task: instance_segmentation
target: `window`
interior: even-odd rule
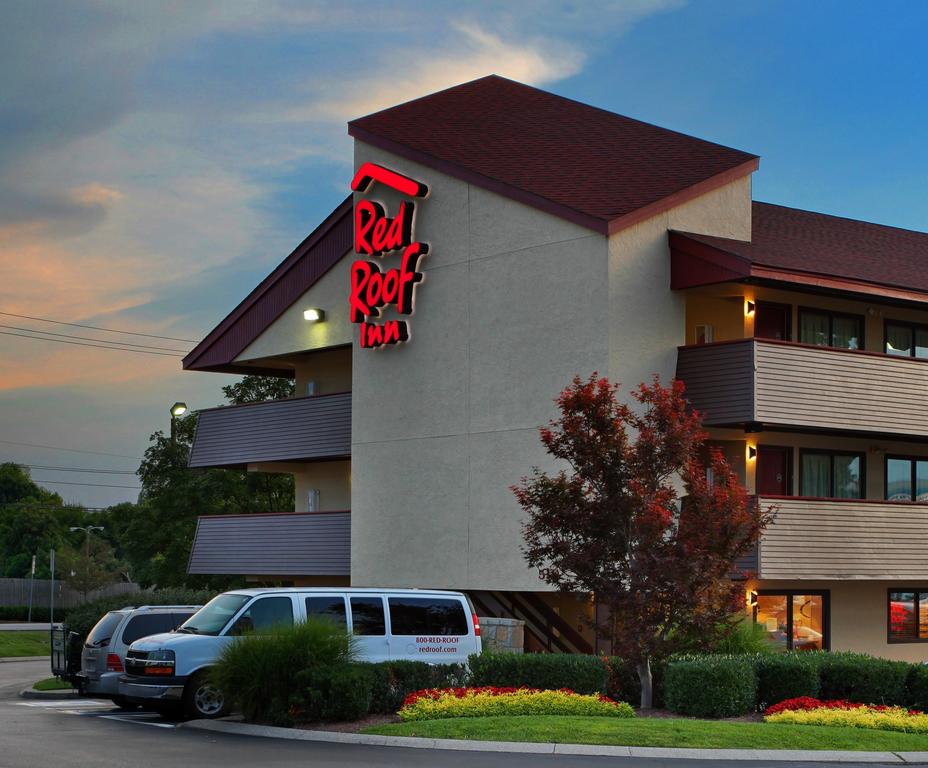
[[[885,327],[885,343],[884,350],[887,355],[928,359],[928,327],[887,320]]]
[[[917,642],[928,641],[928,592],[911,589],[901,589],[888,591],[888,635],[887,639],[889,643]]]
[[[190,633],[217,636],[231,618],[250,598],[250,596],[232,593],[219,595],[211,600],[201,609],[195,613],[183,624],[182,629]]]
[[[127,645],[141,638],[161,633],[173,631],[176,627],[173,616],[169,613],[155,613],[138,615],[130,619],[122,633],[122,642]]]
[[[799,342],[807,344],[843,349],[855,350],[864,349],[863,328],[864,324],[862,316],[843,314],[826,311],[800,308],[799,313]]]
[[[354,635],[363,636],[382,636],[386,635],[385,626],[385,621],[382,598],[376,597],[351,597],[350,602]]]
[[[759,591],[754,609],[754,621],[766,629],[768,639],[782,650],[827,650],[829,646],[828,633],[828,592],[789,591],[777,592]]]
[[[928,502],[928,458],[887,457],[886,464],[886,499],[890,501],[909,501]]]
[[[86,647],[104,647],[108,645],[113,633],[117,628],[124,615],[116,611],[112,611],[104,615],[91,630],[86,639],[85,644]]]
[[[345,603],[343,597],[327,596],[312,596],[305,599],[307,618],[322,618],[331,621],[337,625],[343,627],[347,627]]]
[[[800,454],[800,495],[805,497],[859,499],[864,497],[864,456],[860,453],[808,450],[802,450]]]
[[[467,617],[460,600],[429,598],[392,598],[388,598],[392,635],[411,635],[466,636],[469,632]]]
[[[278,597],[265,597],[255,600],[238,618],[228,632],[229,635],[237,635],[268,630],[276,626],[289,626],[293,624],[293,607],[290,597],[280,596]]]

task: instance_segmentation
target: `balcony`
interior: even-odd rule
[[[760,498],[761,507],[776,506],[776,518],[764,533],[758,548],[756,570],[761,579],[794,579],[923,580],[928,578],[928,560],[925,547],[928,540],[928,505],[916,503],[892,503],[883,501],[818,499],[795,497]]]
[[[350,572],[350,512],[332,512],[324,513],[264,514],[204,516],[199,518],[188,567],[188,574],[278,576],[348,576]]]
[[[922,437],[928,434],[928,361],[856,351],[839,350],[794,343],[757,339],[734,341],[679,348],[676,376],[686,383],[687,396],[693,407],[702,412],[707,426],[738,426],[755,423],[774,427]]]
[[[296,462],[348,458],[351,452],[351,392],[331,395],[297,398],[210,409],[199,412],[197,430],[191,451],[189,466],[239,468],[258,462]]]

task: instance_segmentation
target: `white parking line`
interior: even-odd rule
[[[156,713],[148,711],[129,711],[125,712],[114,709],[112,705],[102,701],[77,699],[79,700],[51,700],[10,702],[18,706],[49,710],[64,714],[98,718],[171,729],[179,727],[177,723],[165,721]]]

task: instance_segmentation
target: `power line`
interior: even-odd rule
[[[113,485],[108,484],[86,483],[62,481],[54,481],[38,479],[34,479],[34,482],[42,484],[55,484],[70,485],[94,487],[121,488],[141,490],[141,486]]]
[[[161,350],[186,354],[186,350],[179,350],[171,348],[117,341],[111,341],[90,337],[78,336],[53,332],[48,332],[36,329],[0,324],[0,328],[4,328],[8,329],[71,339],[77,339],[86,341],[99,342],[106,344],[118,345],[128,347],[135,347],[147,349]]]
[[[166,352],[160,352],[132,349],[115,346],[106,346],[102,344],[93,344],[75,341],[70,341],[39,336],[33,336],[7,331],[0,331],[0,334],[25,338],[36,340],[50,341],[60,343],[90,347],[94,347],[119,351],[131,352],[150,355],[171,356],[179,358],[185,356],[182,354],[173,354]]]
[[[47,445],[26,443],[0,439],[0,443],[26,447],[39,448],[67,452],[81,453],[130,459],[142,461],[142,457],[133,456],[81,449],[74,449],[57,446],[51,446]]]
[[[71,326],[107,332],[125,334],[153,338],[191,343],[197,344],[200,341],[144,333],[112,329],[68,322],[54,320],[6,312],[0,312],[1,315],[44,322],[61,325]]]
[[[36,470],[48,470],[68,472],[93,473],[98,474],[133,475],[137,474],[134,470],[112,470],[88,468],[82,468],[62,467],[38,465],[18,464],[21,467]]]

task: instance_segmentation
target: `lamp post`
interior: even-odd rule
[[[186,403],[182,402],[176,402],[170,407],[171,421],[171,437],[172,445],[176,444],[176,419],[186,413],[188,409]]]
[[[93,530],[101,531],[105,530],[103,526],[98,526],[90,525],[85,527],[81,526],[71,526],[69,530],[72,532],[79,531],[85,531],[85,577],[89,577],[90,571],[90,535]],[[84,597],[86,600],[86,585],[85,583]]]

